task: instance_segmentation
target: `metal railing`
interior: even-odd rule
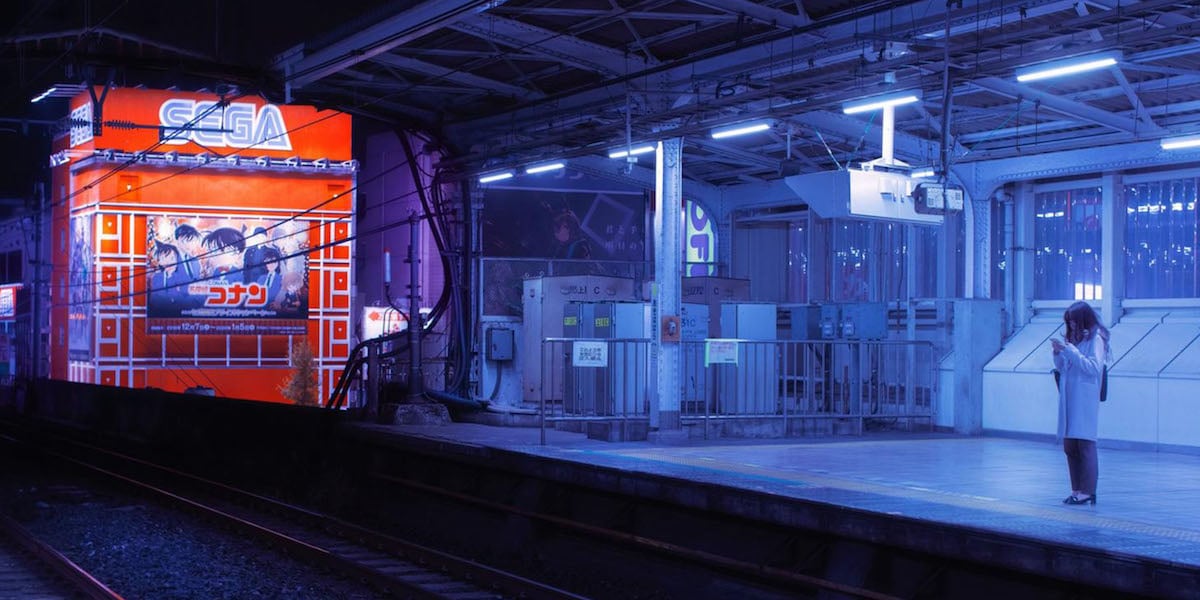
[[[904,422],[909,428],[922,421],[932,427],[938,382],[936,345],[927,341],[787,340],[708,340],[681,342],[681,419],[692,422],[739,418],[781,419],[784,432],[790,431],[788,421],[796,419],[826,420],[848,424],[853,433],[861,434],[872,419],[887,423]],[[545,425],[562,422],[615,421],[625,428],[632,421],[649,419],[658,366],[651,364],[651,339],[545,338],[542,344],[539,387],[541,440],[545,443]]]
[[[564,421],[620,421],[623,428],[633,419],[649,419],[650,397],[654,382],[650,362],[650,339],[546,338],[542,343],[540,392],[541,440],[545,444],[545,424]]]
[[[904,420],[910,423],[927,420],[932,427],[937,386],[937,357],[933,343],[925,341],[787,340],[754,341],[748,340],[704,340],[683,342],[681,417],[685,419],[711,419],[733,417],[769,417],[787,419],[837,419],[851,422],[856,433],[862,433],[866,419]],[[726,343],[719,352],[713,352],[713,342]]]

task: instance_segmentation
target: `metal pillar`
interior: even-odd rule
[[[681,305],[682,248],[681,228],[682,220],[682,138],[672,138],[658,143],[656,155],[656,185],[654,222],[655,262],[657,283],[652,300],[652,319],[654,332],[651,353],[652,364],[657,366],[656,394],[651,403],[650,426],[661,430],[681,430],[680,414],[681,398],[680,375],[681,350],[678,343],[663,344],[661,326],[664,316],[679,316]]]

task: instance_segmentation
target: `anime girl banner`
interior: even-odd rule
[[[487,190],[483,214],[483,254],[489,257],[534,258],[587,260],[609,260],[639,262],[645,260],[646,222],[646,195],[640,191],[593,191],[504,188],[496,187]]]
[[[304,335],[307,331],[309,281],[307,263],[309,240],[306,222],[242,218],[225,219],[161,216],[149,218],[147,228],[147,332],[153,334]]]

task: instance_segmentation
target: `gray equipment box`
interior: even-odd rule
[[[738,365],[713,365],[708,368],[717,368],[718,396],[716,400],[716,410],[719,414],[736,415],[752,415],[775,414],[778,408],[779,371],[778,366],[776,305],[772,303],[726,303],[721,306],[722,316],[721,325],[722,337],[746,340],[738,345]]]
[[[684,277],[681,283],[681,302],[686,303],[707,305],[709,309],[709,327],[707,337],[721,337],[721,304],[726,302],[741,301],[748,301],[750,297],[750,280],[714,277]]]
[[[576,367],[564,364],[563,381],[563,409],[568,414],[587,416],[625,416],[644,413],[649,372],[649,347],[647,342],[609,341],[608,368]],[[581,339],[630,340],[646,340],[649,336],[650,304],[642,302],[573,302],[564,307],[564,337]],[[571,355],[573,342],[567,342],[566,354]]]
[[[841,305],[840,331],[839,337],[846,339],[869,340],[879,340],[887,338],[887,304],[880,302],[864,302],[862,303],[851,303]]]
[[[541,385],[543,374],[542,341],[546,338],[564,337],[564,307],[572,302],[615,301],[639,301],[633,280],[613,277],[583,275],[579,276],[543,277],[523,281],[522,353],[518,356],[522,371],[522,398],[524,402],[536,403],[541,400]],[[557,390],[548,390],[548,399],[561,399],[562,388],[561,365],[558,361],[549,361],[546,366],[557,371],[547,374],[547,378],[556,382]]]
[[[858,340],[870,340],[885,339],[887,335],[887,312],[886,303],[875,303],[818,304],[803,305],[790,307],[791,315],[791,339],[804,340],[826,340],[835,339]]]
[[[818,304],[809,304],[789,307],[790,317],[790,339],[797,340],[813,340],[828,339],[823,333],[823,319],[827,318],[823,306]],[[833,333],[833,325],[825,327],[831,337]]]

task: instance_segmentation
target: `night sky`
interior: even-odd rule
[[[68,99],[62,98],[31,104],[29,100],[57,82],[81,83],[83,73],[91,71],[100,83],[111,78],[117,85],[157,87],[176,85],[182,89],[215,88],[224,74],[257,81],[268,94],[279,94],[278,82],[267,68],[277,54],[300,43],[320,43],[376,20],[372,11],[387,3],[383,0],[340,0],[334,3],[305,0],[203,0],[188,2],[153,0],[7,0],[0,3],[0,134],[0,196],[0,218],[10,215],[16,206],[32,198],[34,182],[47,178],[47,160],[51,129],[35,121],[55,121],[65,116]],[[107,30],[199,55],[184,63],[179,56],[109,36],[96,36],[96,30]]]

